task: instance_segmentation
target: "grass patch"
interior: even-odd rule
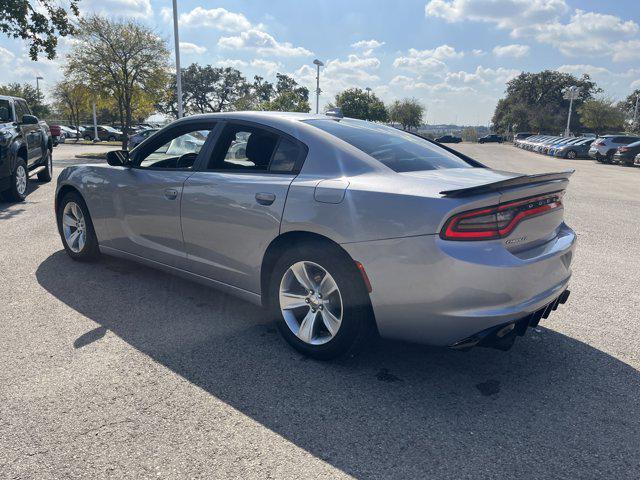
[[[75,155],[75,158],[84,159],[91,159],[106,160],[106,156],[107,152],[92,152],[90,153],[84,153]]]

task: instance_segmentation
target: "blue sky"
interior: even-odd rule
[[[338,91],[352,86],[369,87],[385,101],[414,96],[427,107],[428,123],[486,124],[509,79],[523,71],[538,71],[547,68],[578,74],[590,73],[611,99],[623,98],[640,85],[640,11],[637,0],[618,0],[614,2],[565,0],[313,0],[179,0],[182,66],[193,62],[238,68],[250,78],[257,74],[273,80],[276,72],[289,73],[312,91],[315,87],[314,57],[323,60],[326,65],[321,75],[322,105],[331,100]],[[61,57],[53,61],[30,62],[20,41],[0,37],[0,83],[11,81],[34,81],[36,74],[45,77],[42,85],[45,90],[61,77],[60,67],[70,42],[61,41]],[[172,46],[171,0],[81,0],[83,13],[98,12],[117,18],[132,16],[154,28]]]

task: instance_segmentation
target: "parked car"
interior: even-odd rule
[[[576,235],[563,221],[563,196],[571,172],[529,175],[493,170],[468,157],[423,138],[383,125],[352,119],[279,112],[230,112],[186,117],[161,130],[131,151],[109,151],[106,165],[73,165],[59,174],[55,198],[56,219],[63,245],[71,259],[89,260],[103,253],[139,261],[227,291],[266,307],[286,340],[300,352],[318,358],[331,358],[348,352],[373,329],[383,336],[464,350],[477,345],[508,349],[516,339],[567,300]],[[246,142],[244,159],[230,158],[228,153],[239,142]]]
[[[494,134],[488,134],[478,139],[478,143],[482,144],[485,143],[502,143],[503,140],[501,136]]]
[[[640,166],[640,154],[639,154],[635,156],[634,165],[636,166]]]
[[[619,164],[629,166],[633,166],[635,161],[635,157],[640,153],[640,141],[636,141],[636,142],[628,144],[629,145],[619,147],[614,155],[614,162]]]
[[[81,133],[79,133],[74,127],[73,129],[67,126],[60,126],[60,128],[64,134],[65,138],[68,139],[76,139],[76,140],[81,137]]]
[[[640,140],[640,137],[624,135],[605,135],[595,140],[591,145],[589,151],[589,156],[603,163],[612,163],[614,155],[618,148]]]
[[[573,143],[565,145],[557,146],[550,151],[550,155],[568,159],[585,158],[589,158],[589,149],[595,138],[580,138]]]
[[[100,141],[121,141],[126,137],[121,131],[117,130],[112,127],[104,125],[98,125],[97,128],[98,137]],[[83,138],[88,141],[94,140],[94,128],[89,125],[83,133]]]
[[[158,131],[158,129],[147,129],[139,132],[129,137],[129,149],[133,149],[148,137],[154,133]]]
[[[59,125],[50,125],[49,128],[51,137],[53,142],[53,146],[56,147],[59,143],[64,143],[65,139],[65,135],[63,131]]]
[[[519,140],[523,140],[536,134],[529,132],[519,132],[514,135],[514,142]]]
[[[29,178],[35,174],[40,182],[49,182],[52,177],[53,166],[52,159],[53,139],[46,123],[37,119],[31,112],[25,100],[21,98],[8,96],[0,96],[0,194],[8,201],[22,201],[26,198]]]
[[[460,143],[462,140],[462,138],[457,136],[451,135],[444,135],[435,139],[436,142],[441,143]]]

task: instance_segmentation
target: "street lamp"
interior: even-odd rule
[[[177,12],[177,0],[173,0],[173,12],[174,34],[175,47],[176,69],[177,102],[178,118],[182,118],[183,116],[182,89],[181,80],[180,56],[179,47],[178,17]]]
[[[634,128],[636,128],[637,122],[638,110],[638,106],[640,98],[640,93],[636,95],[636,100],[635,104],[633,122]]]
[[[576,86],[572,86],[567,88],[563,91],[564,95],[563,98],[570,100],[570,102],[567,123],[565,133],[567,137],[570,135],[570,123],[572,111],[572,107],[573,101],[579,98],[580,87]]]
[[[324,64],[324,63],[317,59],[313,60],[313,64],[317,66],[317,74],[316,81],[317,79],[316,98],[316,114],[320,113],[319,112],[319,98],[321,91],[319,84],[320,80],[320,67],[325,65]]]
[[[43,80],[45,79],[41,76],[36,76],[36,84],[38,101],[39,103],[40,99],[40,95],[39,80]]]
[[[373,90],[369,87],[366,87],[365,89],[367,93],[367,96],[370,97],[370,92]]]

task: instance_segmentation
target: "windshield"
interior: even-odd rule
[[[399,130],[395,128],[359,120],[345,118],[340,120],[330,119],[313,119],[304,121],[352,145],[398,173],[415,171],[456,168],[471,168],[471,165],[455,155],[436,145],[418,136]]]

